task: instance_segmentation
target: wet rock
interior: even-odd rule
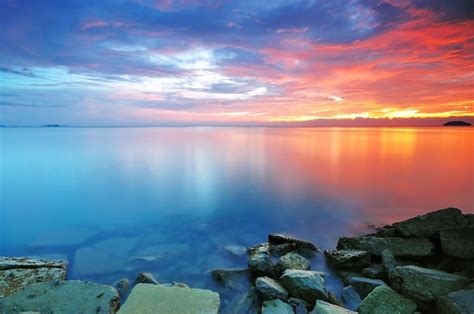
[[[134,313],[218,313],[220,302],[220,298],[218,293],[209,290],[197,289],[193,289],[181,287],[144,284],[137,284],[132,290],[126,301],[117,313],[123,314]]]
[[[241,290],[249,285],[248,273],[247,269],[216,269],[211,271],[212,277],[217,281],[223,283],[226,289],[235,290]]]
[[[383,267],[384,267],[385,271],[389,272],[393,270],[396,266],[397,268],[397,262],[394,255],[392,251],[388,249],[384,249],[381,254]]]
[[[389,237],[384,238],[378,237],[360,236],[362,237],[351,237],[353,238],[343,237],[339,239],[337,247],[339,249],[354,249],[366,251],[377,256],[381,256],[383,250],[390,249],[395,256],[404,257],[427,257],[433,255],[434,246],[432,242],[424,238],[411,238]]]
[[[226,245],[225,247],[224,245],[224,250],[233,256],[242,257],[247,255],[247,248],[243,247],[245,246],[235,245]]]
[[[456,208],[446,208],[423,215],[419,216],[400,222],[393,224],[398,234],[399,234],[405,237],[427,237],[437,235],[442,229],[461,226],[465,224],[465,220],[460,210]]]
[[[295,269],[306,270],[310,269],[310,262],[305,258],[297,253],[293,252],[290,252],[280,257],[280,258],[277,264],[277,268],[281,271],[283,271],[287,269]]]
[[[446,296],[439,299],[436,306],[437,313],[442,314],[463,314],[474,313],[474,289],[470,290],[462,290],[450,293]]]
[[[441,230],[440,235],[441,243],[443,251],[449,256],[454,257],[466,259],[474,259],[474,226],[467,227],[453,228]]]
[[[271,245],[275,245],[286,244],[288,243],[296,245],[297,249],[303,251],[318,251],[318,248],[314,244],[309,241],[300,239],[286,235],[274,233],[273,233],[268,236],[268,241]]]
[[[267,277],[258,277],[255,282],[256,289],[257,289],[264,300],[279,299],[286,301],[288,298],[288,291],[277,281],[271,278]]]
[[[408,266],[397,266],[390,274],[390,280],[393,287],[404,295],[416,300],[425,301],[431,301],[455,291],[459,290],[466,286],[470,281],[465,277],[454,275],[443,271],[415,266],[410,265]]]
[[[369,293],[377,287],[379,286],[386,285],[382,280],[378,279],[374,279],[362,277],[353,277],[349,279],[349,284],[354,287],[354,288],[360,296],[361,298],[365,298]]]
[[[136,285],[137,284],[141,283],[146,284],[151,284],[158,285],[159,283],[151,273],[147,272],[139,272],[135,280]]]
[[[309,309],[311,305],[307,302],[301,299],[297,298],[289,298],[288,300],[288,304],[289,304],[293,307],[295,314],[307,314],[308,312],[308,307]]]
[[[383,279],[385,276],[385,270],[383,266],[376,264],[372,265],[374,266],[367,267],[363,269],[362,270],[362,275],[364,275],[366,277],[374,279]]]
[[[222,313],[237,314],[255,314],[259,313],[258,296],[255,288],[251,288],[249,291],[236,296],[232,299],[226,308]]]
[[[115,287],[121,299],[124,299],[128,292],[130,287],[130,283],[128,279],[126,278],[122,278],[114,284]]]
[[[362,300],[358,293],[356,291],[351,285],[344,287],[341,294],[342,299],[346,307],[347,308],[351,310],[356,310],[360,304]]]
[[[269,275],[267,276],[273,276],[274,272],[275,272],[273,263],[272,263],[270,251],[270,246],[267,244],[262,244],[257,246],[256,246],[249,249],[249,257],[248,264],[250,272],[253,276],[257,277]]]
[[[362,301],[358,308],[359,314],[375,314],[398,313],[405,314],[415,313],[417,306],[414,302],[400,295],[388,286],[384,285],[376,288]]]
[[[263,302],[262,310],[262,314],[294,314],[294,312],[292,306],[278,299],[273,299],[275,300],[268,300]]]
[[[327,250],[324,252],[328,262],[330,265],[338,269],[361,269],[370,265],[370,255],[367,251],[355,250]]]
[[[40,283],[28,286],[21,290],[7,297],[0,300],[0,303],[5,313],[15,313],[25,311],[38,311],[44,313],[115,313],[119,306],[120,299],[118,293],[113,287],[89,282],[79,281],[64,281],[58,284]]]
[[[29,285],[42,282],[55,282],[65,280],[67,263],[60,261],[52,261],[22,257],[0,257],[0,297],[5,297]]]
[[[285,243],[283,244],[275,244],[270,246],[270,251],[273,257],[274,256],[281,256],[286,254],[290,252],[297,251],[298,249],[296,244],[294,243]]]
[[[312,304],[317,299],[327,300],[327,294],[325,286],[325,281],[323,277],[317,272],[306,270],[285,270],[283,274],[280,279],[281,284],[287,289],[290,295],[295,297],[300,298]]]
[[[327,296],[328,294],[328,298],[327,301],[332,304],[339,306],[343,306],[343,304],[333,292],[329,291],[328,290]]]
[[[465,224],[470,226],[474,226],[474,214],[464,214],[465,222]]]
[[[309,313],[314,314],[356,314],[357,312],[352,311],[336,305],[325,302],[321,300],[317,300],[314,309]]]

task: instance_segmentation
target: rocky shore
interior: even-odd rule
[[[308,241],[281,234],[270,234],[266,243],[258,244],[247,249],[231,245],[225,248],[232,255],[247,256],[247,267],[239,269],[216,269],[209,271],[209,275],[221,285],[220,293],[209,290],[191,288],[182,283],[161,284],[152,274],[143,272],[137,274],[134,282],[124,279],[117,281],[114,286],[76,280],[67,280],[67,263],[30,258],[0,257],[0,313],[38,312],[43,313],[280,313],[439,313],[474,313],[474,215],[466,214],[455,208],[447,208],[379,228],[376,232],[361,236],[340,238],[335,250],[320,251],[316,245]],[[325,258],[334,273],[323,272],[311,268],[311,261],[315,258]],[[326,283],[335,273],[344,284],[342,291],[335,291]]]

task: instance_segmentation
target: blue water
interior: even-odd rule
[[[246,246],[266,241],[268,232],[285,232],[314,241],[321,249],[333,248],[339,236],[357,234],[370,230],[370,225],[388,223],[432,210],[452,206],[460,207],[464,212],[473,212],[474,178],[474,133],[468,128],[451,129],[443,128],[396,129],[358,128],[120,128],[2,128],[0,134],[0,255],[22,255],[69,259],[69,277],[111,283],[123,277],[133,278],[138,271],[150,271],[163,282],[178,281],[197,287],[215,287],[207,271],[217,267],[246,267],[246,258],[231,256],[223,247],[230,244]],[[313,269],[327,270],[321,253],[313,261]],[[339,283],[335,279],[328,282],[336,290]]]

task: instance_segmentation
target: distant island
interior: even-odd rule
[[[443,124],[443,126],[471,126],[471,124],[467,122],[458,120],[459,121],[450,121]]]
[[[60,125],[58,124],[48,124],[46,125],[41,126],[43,127],[60,127]]]

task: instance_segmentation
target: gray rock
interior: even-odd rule
[[[294,243],[285,243],[283,244],[276,244],[270,245],[270,251],[273,257],[274,256],[281,256],[294,251],[298,251],[297,245]]]
[[[361,298],[365,298],[369,293],[377,287],[379,286],[386,285],[385,282],[379,279],[374,279],[362,277],[353,277],[349,279],[349,284],[354,287],[354,288],[360,296]]]
[[[339,300],[339,299],[336,295],[336,294],[330,291],[328,291],[327,296],[328,294],[328,298],[327,301],[332,304],[339,306],[343,306],[343,302]]]
[[[249,249],[249,258],[248,263],[249,269],[251,274],[256,277],[263,276],[273,276],[275,271],[274,266],[271,259],[270,248],[269,244],[263,244],[255,246]]]
[[[235,290],[241,290],[249,286],[249,277],[247,269],[216,269],[211,271],[212,277],[217,281],[222,283],[226,289]]]
[[[271,278],[267,277],[260,277],[256,279],[255,284],[256,288],[259,292],[263,299],[267,300],[276,299],[280,299],[284,301],[288,300],[288,291],[277,281]]]
[[[142,272],[138,273],[136,278],[135,281],[136,284],[142,283],[145,284],[151,284],[158,285],[159,283],[151,273],[147,272]]]
[[[0,257],[0,297],[5,297],[29,285],[42,282],[57,282],[66,279],[66,269],[67,263],[60,261],[51,261],[39,259],[34,259],[23,257],[19,258],[13,257]]]
[[[446,229],[441,230],[440,235],[441,243],[443,251],[448,255],[452,257],[467,259],[474,259],[474,226],[467,227],[462,227]]]
[[[397,268],[397,262],[395,257],[392,251],[388,249],[386,249],[381,252],[382,262],[383,265],[386,271],[388,272],[392,271],[396,266]]]
[[[358,310],[360,314],[382,314],[393,313],[408,314],[415,313],[417,306],[414,302],[400,295],[393,290],[389,287],[385,285],[376,288],[365,298],[359,306]]]
[[[465,287],[469,282],[468,278],[451,274],[443,271],[425,268],[417,266],[410,265],[408,266],[397,266],[390,274],[390,280],[393,287],[404,295],[416,300],[425,301],[431,301],[455,291],[459,290]]]
[[[274,299],[276,300],[268,300],[263,302],[262,310],[262,314],[294,314],[294,312],[292,306],[278,299]]]
[[[355,250],[326,250],[324,253],[329,264],[338,269],[361,269],[370,265],[370,255],[367,251]]]
[[[445,228],[456,227],[461,226],[465,224],[465,220],[460,210],[456,208],[447,208],[445,209],[437,210],[424,215],[415,217],[404,221],[393,224],[398,234],[399,234],[405,237],[427,237],[437,235],[439,231]]]
[[[1,299],[0,303],[5,313],[16,313],[24,311],[38,311],[42,313],[115,313],[119,306],[120,301],[118,293],[113,287],[104,285],[81,281],[64,281],[55,285],[48,283],[40,283],[28,286],[21,290],[5,298]]]
[[[317,251],[319,250],[316,245],[309,241],[300,239],[290,236],[281,234],[273,233],[268,235],[268,242],[272,245],[277,245],[289,243],[295,244],[298,250],[304,251],[308,250],[309,251]]]
[[[287,269],[297,269],[306,270],[310,269],[310,262],[305,258],[297,253],[293,252],[290,252],[280,257],[279,261],[277,262],[277,266],[280,271],[283,271]]]
[[[129,291],[130,287],[130,283],[128,279],[126,278],[122,278],[114,284],[114,286],[118,292],[121,299],[125,298],[125,297]]]
[[[142,284],[137,284],[132,290],[126,301],[117,313],[124,314],[144,313],[142,314],[153,313],[193,313],[214,314],[218,313],[220,304],[220,298],[218,293],[209,290],[197,289],[193,289],[182,287],[158,285]]]
[[[343,237],[339,239],[337,247],[339,249],[354,249],[367,251],[372,254],[377,256],[381,256],[383,250],[389,249],[393,252],[394,256],[405,257],[427,257],[433,254],[434,244],[427,239],[423,238],[411,238],[389,237],[384,238],[376,237],[363,236],[361,237],[352,237],[354,238]]]
[[[327,300],[327,292],[325,286],[325,281],[323,277],[317,272],[306,270],[285,270],[283,274],[280,279],[281,284],[287,289],[290,295],[295,297],[300,298],[312,304],[317,299]]]
[[[307,302],[301,299],[297,298],[289,298],[288,300],[288,304],[289,304],[293,307],[295,314],[307,314],[308,312],[308,307],[309,309],[311,305]]]
[[[374,279],[383,279],[385,276],[385,270],[383,266],[381,265],[375,264],[371,266],[363,269],[362,270],[362,275],[364,275],[366,277]]]
[[[357,312],[352,311],[336,305],[325,302],[321,300],[317,300],[314,308],[311,312],[311,314],[356,314]]]
[[[344,287],[342,290],[341,296],[344,303],[347,308],[351,310],[356,310],[360,304],[362,300],[358,293],[356,291],[351,285]]]
[[[247,250],[244,246],[236,245],[226,245],[225,247],[224,245],[224,250],[230,254],[236,256],[240,257],[248,255],[247,254]]]
[[[446,296],[438,299],[436,307],[437,313],[442,314],[470,314],[474,313],[474,289],[470,290],[462,290],[450,293]]]

